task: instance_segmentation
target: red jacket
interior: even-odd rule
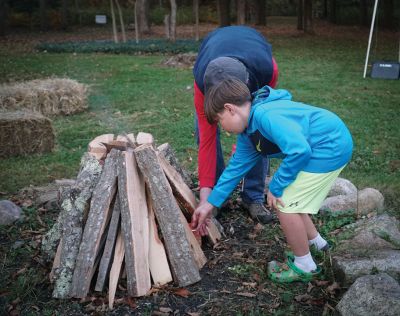
[[[198,167],[199,187],[208,187],[212,188],[216,182],[216,162],[217,156],[216,152],[217,130],[217,123],[209,124],[206,117],[204,109],[204,95],[196,83],[194,81],[194,103],[198,119],[199,137],[200,143],[198,153]],[[263,84],[275,88],[278,80],[278,67],[274,59],[272,57],[273,67],[273,73],[271,81]]]

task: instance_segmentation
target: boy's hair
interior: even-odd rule
[[[218,114],[222,112],[226,103],[230,103],[235,105],[240,106],[247,102],[247,101],[251,101],[251,95],[249,90],[247,86],[240,80],[233,78],[228,78],[230,79],[225,79],[218,83],[212,86],[207,92],[205,98],[205,112],[207,119],[207,121],[211,124],[215,123],[218,119]]]

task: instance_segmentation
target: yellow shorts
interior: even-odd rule
[[[298,213],[317,214],[329,191],[336,179],[345,166],[344,166],[336,170],[326,173],[312,173],[301,171],[297,176],[294,182],[292,183],[283,191],[282,200],[286,207],[278,206],[279,210],[284,213]]]

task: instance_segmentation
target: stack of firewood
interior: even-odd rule
[[[53,296],[57,298],[85,298],[92,287],[96,291],[103,291],[108,280],[108,299],[110,308],[112,308],[119,279],[125,275],[128,295],[135,297],[146,295],[153,285],[158,286],[174,281],[177,286],[187,286],[200,280],[199,269],[203,267],[207,260],[201,248],[201,239],[190,227],[189,222],[196,205],[196,199],[187,182],[191,181],[178,165],[171,149],[167,143],[155,148],[151,134],[139,133],[136,138],[132,134],[115,136],[111,134],[99,136],[90,143],[88,152],[82,157],[81,168],[74,186],[63,194],[59,222],[60,238],[50,277],[54,284]],[[221,237],[215,222],[210,222],[208,240],[214,245]]]

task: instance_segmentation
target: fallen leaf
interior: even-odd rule
[[[314,298],[311,295],[307,294],[301,294],[294,297],[294,299],[298,302],[303,302],[301,303],[307,302],[312,299]]]
[[[234,294],[237,294],[235,295],[251,298],[256,297],[257,295],[252,293],[246,292],[239,292]]]
[[[171,308],[167,307],[160,307],[159,310],[160,312],[165,313],[172,313],[173,311]]]
[[[245,286],[249,287],[254,288],[258,285],[257,284],[256,282],[243,282],[242,284]]]
[[[321,280],[316,280],[315,282],[316,286],[325,286],[329,284],[330,282],[331,281]]]
[[[181,288],[174,290],[173,293],[179,296],[187,298],[188,297],[191,295],[191,292],[188,290],[184,288]]]
[[[201,316],[201,314],[196,312],[186,312],[187,315],[192,316]]]
[[[129,308],[136,309],[137,307],[137,306],[134,300],[133,298],[132,300],[132,298],[128,296],[127,299],[127,304],[131,307]]]
[[[314,285],[310,282],[309,281],[307,289],[307,293],[310,293],[311,291],[314,287]]]
[[[334,295],[335,295],[336,290],[339,290],[341,288],[340,285],[336,282],[334,282],[334,283],[326,288],[326,290],[329,294]]]

